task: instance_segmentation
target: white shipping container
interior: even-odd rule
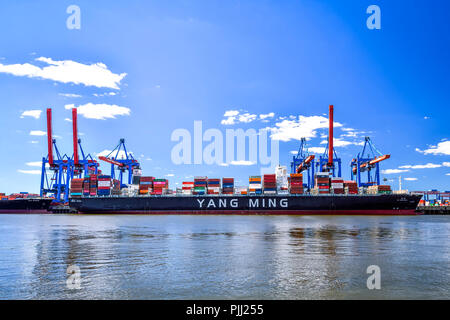
[[[98,183],[98,187],[111,187],[111,181],[103,181],[99,180]]]

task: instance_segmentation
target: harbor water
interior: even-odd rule
[[[450,216],[226,216],[130,215],[7,215],[0,215],[0,299],[450,299]],[[380,289],[368,289],[367,280],[373,274],[366,272],[369,266],[379,267]]]

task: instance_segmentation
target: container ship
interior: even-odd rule
[[[367,188],[366,193],[360,195],[355,181],[345,181],[339,178],[329,177],[329,172],[316,173],[316,187],[305,194],[301,174],[291,174],[288,178],[289,184],[285,187],[279,185],[276,181],[281,179],[274,174],[266,174],[262,176],[250,176],[249,187],[234,187],[234,178],[212,179],[205,177],[195,177],[194,181],[183,181],[182,188],[173,192],[168,189],[168,180],[151,177],[135,177],[134,184],[122,189],[107,176],[90,177],[73,181],[77,188],[69,200],[69,205],[80,213],[89,214],[234,214],[259,215],[417,215],[416,209],[421,197],[420,195],[391,193],[390,186],[376,186]],[[91,190],[96,188],[98,193],[94,196]],[[77,192],[84,189],[83,193]]]
[[[23,213],[27,214],[36,213],[48,213],[53,199],[47,198],[41,198],[37,196],[30,196],[26,193],[22,193],[17,195],[12,195],[8,197],[4,195],[5,194],[0,195],[0,214],[11,213]]]
[[[182,187],[174,191],[169,190],[169,180],[140,176],[140,169],[133,177],[133,183],[123,186],[120,181],[113,179],[109,176],[93,174],[82,179],[73,179],[71,183],[71,196],[69,200],[70,207],[76,209],[79,213],[110,214],[215,214],[296,215],[310,214],[329,215],[411,215],[420,214],[415,210],[422,196],[407,193],[395,194],[388,185],[379,185],[379,162],[389,159],[390,155],[364,156],[366,147],[373,149],[370,139],[366,138],[363,151],[357,158],[352,160],[352,174],[361,182],[361,171],[370,173],[373,168],[377,177],[362,187],[354,180],[346,181],[340,177],[340,159],[336,159],[333,144],[333,105],[329,107],[329,142],[323,157],[314,165],[314,155],[304,155],[293,159],[289,177],[285,167],[278,166],[273,174],[265,174],[261,176],[250,176],[248,186],[238,187],[234,185],[234,178],[221,178],[195,177],[193,181],[182,182]],[[123,169],[123,165],[112,159],[102,158],[108,162]],[[307,174],[307,184],[303,180],[303,173]],[[314,166],[320,171],[314,173]]]

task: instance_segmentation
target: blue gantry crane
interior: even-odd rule
[[[314,187],[314,173],[315,155],[310,154],[308,150],[305,138],[301,138],[301,143],[297,155],[293,156],[293,159],[291,163],[291,173],[301,173],[306,171],[307,179],[305,184],[304,182],[304,187],[310,189]]]
[[[390,158],[389,154],[384,155],[374,146],[370,138],[371,137],[365,137],[365,142],[363,147],[362,152],[358,153],[357,157],[352,160],[350,165],[351,167],[351,178],[353,181],[355,178],[359,187],[366,187],[380,184],[380,169],[379,164],[380,162]],[[367,177],[364,180],[364,174]]]
[[[316,163],[316,171],[318,172],[322,171],[323,172],[327,172],[325,171],[331,172],[333,177],[342,177],[342,163],[341,158],[338,157],[335,149],[333,148],[331,149],[330,143],[328,142],[323,155],[319,157],[319,159]],[[330,151],[332,150],[332,155],[330,158]]]
[[[133,157],[131,153],[128,153],[125,144],[125,139],[121,138],[117,146],[106,156],[99,156],[98,158],[101,160],[111,164],[111,178],[115,180],[115,167],[117,167],[119,174],[118,180],[120,181],[121,186],[123,186],[123,175],[125,171],[128,171],[127,176],[128,176],[127,183],[130,184],[132,183],[133,170],[140,169],[140,163]],[[120,152],[124,152],[121,154]]]
[[[48,153],[47,157],[43,157],[42,164],[40,195],[42,197],[51,197],[55,199],[55,202],[65,201],[68,197],[71,174],[72,159],[66,154],[61,155],[56,143],[56,139],[53,139],[52,132],[52,112],[51,108],[47,108],[47,135]]]
[[[77,112],[76,108],[72,108],[73,138],[74,154],[70,157],[66,154],[61,155],[56,143],[56,139],[53,139],[52,130],[52,112],[51,108],[47,108],[47,132],[48,154],[42,161],[42,166],[40,192],[40,196],[45,197],[53,197],[55,203],[68,203],[70,183],[71,179],[78,177],[86,176],[91,173],[97,174],[98,170],[99,164],[90,154],[85,154],[81,144],[81,139],[78,139],[77,126]],[[79,158],[78,149],[80,149],[82,158]]]

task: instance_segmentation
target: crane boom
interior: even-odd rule
[[[315,155],[309,155],[297,168],[297,173],[303,172],[302,171],[307,169],[308,165],[315,159]]]
[[[369,165],[372,165],[385,160],[390,158],[390,155],[382,155],[384,156],[380,156],[376,158],[369,162]]]
[[[361,164],[360,168],[365,168],[369,165],[370,166],[376,165],[375,164],[390,158],[390,155],[385,155],[377,157],[370,161],[366,162],[362,164]]]
[[[97,157],[101,160],[111,164],[113,164],[119,167],[124,167],[124,164],[113,160],[105,157],[103,156],[101,156]]]

